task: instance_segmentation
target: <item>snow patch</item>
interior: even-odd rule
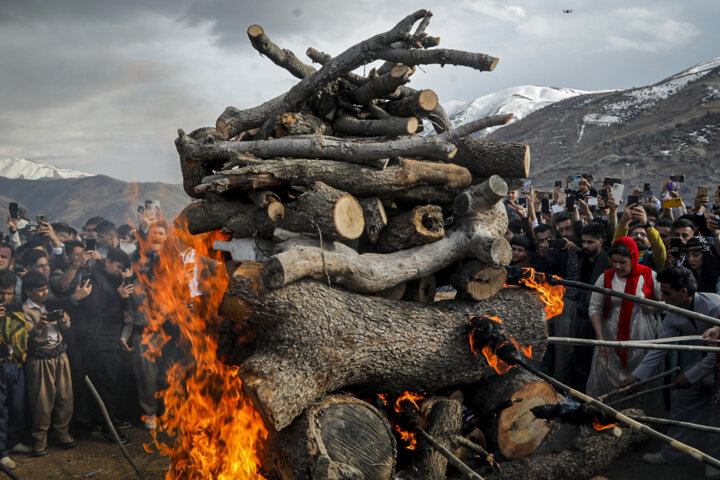
[[[40,179],[56,179],[79,178],[94,176],[96,174],[87,173],[69,169],[64,169],[41,163],[32,161],[22,158],[0,158],[0,176],[15,179],[39,180]]]
[[[585,124],[597,125],[604,126],[608,126],[612,124],[619,123],[621,122],[621,118],[615,115],[605,114],[586,114],[583,118],[583,128]]]

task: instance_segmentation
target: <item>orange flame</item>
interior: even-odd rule
[[[482,353],[485,357],[487,361],[489,366],[494,369],[498,374],[502,375],[506,373],[515,366],[509,365],[502,360],[495,354],[495,350],[490,347],[486,345],[482,347]]]
[[[592,425],[595,430],[600,431],[607,430],[619,424],[617,422],[605,425],[600,424],[597,418],[594,418]]]
[[[419,404],[416,402],[423,400],[424,396],[414,392],[406,391],[396,400],[394,408],[396,412],[400,412],[406,409],[402,404],[408,402],[418,411],[420,410]]]
[[[549,285],[546,281],[538,282],[536,279],[536,273],[534,269],[530,268],[525,268],[524,272],[529,273],[529,277],[522,277],[520,280],[523,284],[538,291],[541,299],[545,304],[546,317],[549,319],[563,312],[564,305],[563,299],[565,287],[561,285],[553,286]]]
[[[140,247],[141,257],[146,262],[150,250],[158,253],[153,279],[140,274],[140,282],[147,295],[142,309],[148,321],[142,341],[149,346],[148,358],[163,357],[163,347],[173,345],[171,335],[165,332],[176,329],[174,344],[182,349],[181,359],[171,364],[167,374],[168,387],[157,394],[165,404],[165,414],[159,418],[158,431],[163,431],[173,439],[172,445],[165,444],[153,431],[154,447],[163,454],[172,457],[166,480],[185,479],[253,479],[262,478],[258,473],[259,463],[257,451],[267,432],[259,416],[243,393],[237,367],[225,365],[216,358],[217,338],[220,318],[216,313],[229,281],[219,254],[211,249],[214,240],[225,237],[216,232],[195,236],[188,235],[186,228],[170,228],[167,241],[159,251],[157,241],[143,240]]]
[[[380,393],[382,394],[377,394],[378,399],[383,403],[383,405],[387,406],[388,404],[387,398],[387,394],[384,394]]]
[[[417,439],[414,432],[405,431],[400,428],[398,424],[394,424],[394,427],[401,439],[408,444],[404,447],[408,450],[415,450],[417,443]]]
[[[487,345],[482,346],[480,351],[485,357],[489,366],[495,370],[498,374],[503,375],[515,366],[507,364],[496,355],[496,349],[506,344],[504,343],[494,349]],[[509,339],[513,344],[522,354],[528,358],[532,358],[532,345],[524,347],[518,342],[514,338],[510,337]],[[475,355],[479,354],[475,345],[475,338],[471,331],[471,333],[469,337],[471,350]],[[486,317],[498,323],[503,323],[501,318],[494,316],[488,316]]]

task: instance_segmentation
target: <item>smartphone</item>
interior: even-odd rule
[[[142,215],[144,213],[145,207],[142,205],[138,205],[137,208],[137,212]]]
[[[38,229],[38,225],[31,224],[27,224],[24,230],[25,230],[26,233],[33,233],[37,231]]]
[[[96,250],[96,239],[86,239],[85,242],[85,247],[86,251],[92,251]]]
[[[530,178],[526,178],[524,181],[522,189],[522,193],[529,194],[532,185],[532,181]]]
[[[643,192],[643,199],[648,200],[650,200],[654,195],[651,189],[644,189]]]
[[[551,210],[552,214],[564,212],[565,208],[561,205],[552,205]]]
[[[562,181],[558,180],[556,180],[555,183],[555,188],[559,188],[558,187],[562,188]]]
[[[606,203],[608,202],[609,198],[609,193],[608,189],[604,188],[603,188],[599,190],[599,197]]]
[[[129,277],[123,277],[123,286],[131,285],[133,284],[136,277],[134,274]]]
[[[46,321],[50,323],[55,323],[63,318],[64,314],[64,310],[54,310],[46,314]]]
[[[566,207],[568,211],[575,209],[575,205],[576,197],[573,195],[568,195],[566,199]]]
[[[628,201],[627,206],[630,207],[639,203],[639,197],[636,195],[629,195],[628,197]]]
[[[550,200],[546,198],[542,198],[541,201],[541,212],[544,213],[549,214],[551,213],[550,208]]]
[[[710,219],[717,223],[718,223],[719,226],[720,224],[720,217],[715,216],[711,216]]]
[[[544,192],[538,191],[535,196],[539,199],[546,199],[551,200],[553,195],[551,192]]]
[[[613,184],[611,189],[613,198],[618,205],[620,203],[619,202],[622,197],[624,190],[624,185],[620,183],[616,183],[614,184]]]
[[[564,248],[565,244],[565,240],[563,239],[549,239],[548,241],[550,249],[551,248]]]
[[[523,206],[521,207],[527,208],[527,199],[524,197],[519,197],[517,201],[518,205]]]
[[[160,205],[159,201],[151,200],[145,200],[145,204],[144,208],[145,212],[149,214],[152,220],[153,219],[157,219],[157,214],[160,207]]]
[[[667,190],[670,191],[677,191],[679,187],[679,186],[678,182],[674,181],[672,181],[667,183]]]
[[[17,202],[10,202],[9,205],[9,213],[11,218],[15,219],[19,218],[19,206]]]
[[[698,196],[706,196],[708,195],[707,191],[707,187],[701,187],[698,187]]]
[[[594,197],[588,197],[587,202],[588,206],[591,207],[597,207],[598,205],[598,199]]]
[[[685,181],[685,176],[683,175],[672,175],[669,177],[671,181],[680,183],[684,183]]]
[[[38,227],[42,227],[42,224],[47,224],[48,222],[47,215],[43,214],[38,214],[36,217],[36,219],[38,223]]]
[[[611,187],[616,184],[622,184],[622,180],[619,178],[606,177],[603,182],[603,185]]]
[[[673,254],[676,257],[681,255],[681,252],[683,247],[682,240],[679,238],[671,238],[670,241],[668,252]]]
[[[19,274],[23,274],[25,271],[26,273],[26,268],[22,265],[18,263],[16,263],[13,270],[16,275]]]
[[[575,190],[575,191],[579,190],[579,184],[582,179],[582,175],[572,175],[568,177],[569,187],[570,190]]]

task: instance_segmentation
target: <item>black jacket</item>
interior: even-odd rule
[[[92,291],[90,295],[79,302],[78,309],[83,318],[82,332],[74,332],[81,337],[85,349],[99,351],[110,351],[118,349],[121,332],[124,324],[124,313],[128,306],[128,301],[120,296],[116,289],[120,286],[120,279],[107,274],[102,263],[92,266]]]

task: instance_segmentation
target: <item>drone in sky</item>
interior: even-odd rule
[[[573,11],[572,9],[563,9],[562,12],[566,14],[570,14],[574,12]]]

